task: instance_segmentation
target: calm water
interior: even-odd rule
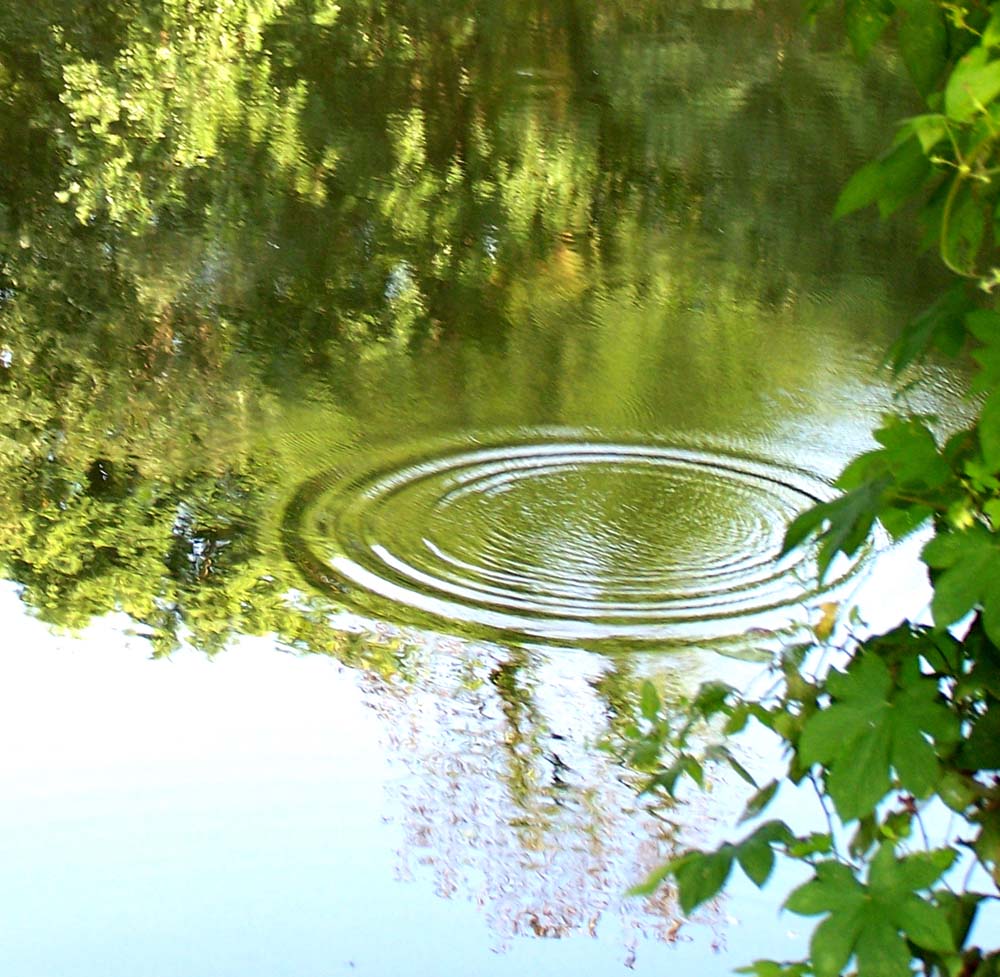
[[[759,682],[760,661],[828,602],[862,592],[872,615],[919,611],[926,595],[910,552],[838,566],[827,589],[817,588],[809,552],[777,558],[785,521],[829,492],[829,478],[861,449],[893,395],[880,356],[934,279],[904,227],[827,220],[849,172],[885,143],[887,122],[907,110],[897,64],[880,54],[863,67],[802,26],[793,3],[412,3],[245,0],[75,5],[53,0],[0,11],[0,533],[3,729],[0,966],[11,977],[216,974],[443,974],[724,972],[758,955],[794,956],[802,943],[769,899],[742,891],[684,922],[670,899],[622,902],[621,892],[677,846],[725,833],[742,794],[720,774],[711,795],[650,812],[597,740],[630,720],[644,676],[678,697],[708,678]],[[956,411],[962,382],[933,364],[905,396],[916,410]],[[759,773],[773,761],[765,741],[736,744]],[[787,798],[789,817],[810,817],[806,800]]]

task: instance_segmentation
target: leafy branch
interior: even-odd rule
[[[787,896],[784,908],[797,915],[822,917],[811,934],[809,958],[797,962],[759,961],[741,971],[763,977],[832,977],[847,972],[863,977],[905,977],[915,972],[944,977],[999,977],[1000,947],[978,945],[969,937],[982,904],[1000,898],[1000,313],[993,304],[1000,273],[1000,6],[938,0],[843,0],[844,29],[857,56],[866,57],[890,26],[906,69],[926,104],[926,113],[903,120],[887,152],[861,168],[845,186],[834,212],[839,219],[875,204],[884,219],[907,206],[956,280],[903,334],[886,357],[898,378],[932,351],[954,356],[968,349],[978,368],[972,387],[975,420],[943,441],[935,417],[890,415],[874,434],[878,447],[851,462],[835,483],[840,495],[799,515],[786,529],[785,550],[815,541],[821,577],[841,554],[854,555],[880,527],[894,540],[919,531],[927,537],[921,553],[933,590],[930,624],[903,622],[887,633],[852,635],[838,647],[829,643],[833,629],[828,620],[814,627],[814,641],[787,649],[773,667],[774,686],[768,696],[748,698],[715,682],[680,709],[683,718],[665,718],[654,688],[643,691],[643,714],[630,739],[630,759],[650,774],[644,789],[675,799],[682,776],[703,783],[705,763],[731,762],[726,739],[754,721],[772,732],[784,746],[786,766],[781,776],[756,790],[741,820],[756,823],[748,833],[711,851],[684,851],[633,890],[644,894],[670,881],[685,914],[722,892],[736,864],[759,886],[770,877],[777,857],[808,865],[811,877]],[[778,792],[811,783],[819,796],[829,830],[799,838],[783,821],[765,818]],[[952,811],[954,828],[934,841],[923,814],[943,808]],[[808,6],[814,16],[829,5],[821,0]]]

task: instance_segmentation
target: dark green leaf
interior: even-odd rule
[[[904,140],[895,146],[883,157],[867,164],[854,174],[840,195],[834,210],[834,218],[837,219],[876,202],[882,217],[890,215],[923,186],[931,171],[931,164],[923,151],[919,140],[914,137]]]
[[[948,41],[947,28],[942,8],[932,0],[903,0],[898,5],[902,12],[902,19],[899,27],[898,42],[904,63],[916,87],[925,97],[935,90],[946,64],[948,52]]]
[[[726,705],[728,698],[734,691],[732,687],[725,683],[717,681],[713,681],[701,684],[694,702],[694,707],[702,716],[709,717],[723,710]]]
[[[863,857],[874,844],[879,832],[878,822],[873,814],[860,819],[854,836],[851,840],[849,846],[850,853],[857,858]]]
[[[946,351],[957,352],[962,346],[965,335],[965,318],[971,307],[964,284],[958,283],[940,296],[931,306],[911,323],[890,350],[890,357],[894,371],[899,372],[912,363],[922,358],[933,345]]]
[[[774,865],[774,854],[770,846],[764,842],[740,847],[737,852],[737,858],[741,867],[749,878],[760,888],[769,878]]]
[[[730,846],[724,846],[719,851],[701,854],[697,857],[680,864],[673,873],[677,881],[679,889],[679,902],[683,913],[688,914],[699,905],[715,896],[721,889],[728,878],[732,868],[733,852]]]
[[[973,274],[975,270],[986,227],[986,219],[982,206],[973,191],[969,183],[965,183],[956,193],[948,217],[941,246],[943,254],[951,266]]]
[[[864,58],[887,26],[891,18],[892,6],[882,0],[845,0],[845,15],[847,32],[854,52],[860,58]]]
[[[968,770],[1000,770],[1000,704],[995,701],[990,704],[988,711],[977,719],[967,740],[960,751],[957,760],[959,767]]]
[[[754,817],[767,807],[774,796],[780,784],[779,780],[772,780],[755,793],[748,801],[740,818],[740,823]]]

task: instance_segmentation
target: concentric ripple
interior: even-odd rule
[[[351,472],[338,469],[315,476],[300,488],[285,514],[285,549],[310,580],[364,614],[470,634],[570,643],[618,640],[641,642],[702,639],[775,624],[774,612],[802,605],[818,595],[811,553],[801,550],[780,559],[783,531],[791,518],[828,494],[826,484],[801,472],[734,455],[649,443],[608,443],[571,438],[540,437],[529,441],[438,445],[433,452]]]

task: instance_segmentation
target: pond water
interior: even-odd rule
[[[870,616],[920,613],[927,594],[912,549],[841,563],[820,587],[809,551],[779,557],[785,522],[830,492],[829,480],[862,449],[894,395],[883,351],[936,284],[905,225],[827,219],[849,173],[886,143],[888,122],[908,110],[899,66],[883,51],[856,65],[823,26],[807,30],[796,5],[741,2],[611,3],[256,0],[73,4],[53,0],[0,11],[0,520],[2,718],[0,964],[11,977],[214,974],[443,974],[724,972],[759,955],[795,956],[803,945],[770,896],[743,889],[685,921],[667,891],[652,901],[624,900],[621,893],[682,843],[724,834],[746,793],[720,773],[711,790],[665,812],[636,797],[633,779],[596,745],[630,721],[645,677],[676,699],[709,678],[759,683],[767,656],[836,601],[860,599]],[[904,394],[909,407],[950,417],[961,411],[962,379],[931,363]],[[757,774],[776,762],[768,741],[747,737],[734,746]],[[812,817],[807,798],[786,798],[789,818]]]

